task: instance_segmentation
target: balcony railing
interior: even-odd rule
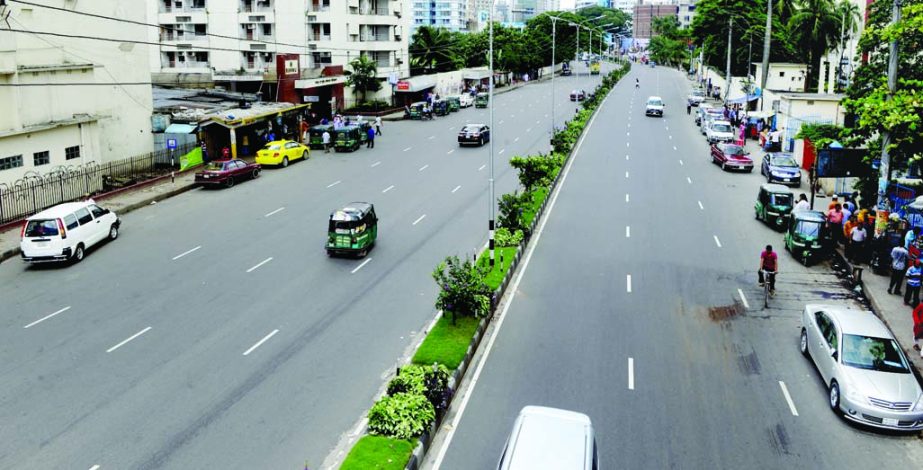
[[[239,38],[243,40],[255,41],[270,42],[274,42],[274,35],[270,34],[254,34],[242,33]]]
[[[176,61],[162,60],[162,68],[209,68],[211,64],[207,61]]]
[[[308,41],[317,42],[323,42],[330,41],[332,37],[328,34],[310,34],[308,37]]]
[[[199,12],[203,12],[207,9],[203,6],[185,5],[181,7],[175,7],[171,5],[165,5],[161,4],[159,8],[159,13],[176,13]]]
[[[378,34],[363,34],[359,36],[359,42],[382,41],[389,41],[392,39],[388,33],[382,33]]]
[[[266,12],[272,12],[273,8],[271,4],[258,3],[254,2],[255,3],[245,3],[240,6],[240,11],[245,13]]]

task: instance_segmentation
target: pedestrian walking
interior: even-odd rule
[[[906,272],[906,289],[904,295],[904,305],[915,305],[919,303],[919,296],[921,281],[921,277],[923,277],[923,269],[920,268],[920,260],[914,260]]]
[[[907,232],[904,238],[904,247],[909,251],[911,245],[916,238],[916,229],[912,226]]]
[[[797,212],[806,211],[810,210],[810,204],[807,199],[806,194],[801,193],[798,200],[793,208],[793,212]]]
[[[920,356],[923,357],[923,351],[920,344],[923,340],[923,303],[919,303],[912,313],[913,321],[914,349],[920,352]]]
[[[331,136],[330,135],[329,131],[325,130],[322,135],[322,141],[325,153],[329,153]]]
[[[842,226],[843,220],[843,213],[839,204],[837,204],[831,209],[827,211],[827,219],[833,234],[834,243],[839,243],[843,238]]]
[[[853,261],[857,264],[864,262],[864,247],[866,242],[867,234],[864,226],[860,224],[853,227],[850,233],[849,244],[847,247],[847,258]]]
[[[376,135],[382,135],[381,131],[382,121],[381,117],[377,116],[375,119],[375,125]]]
[[[367,131],[367,148],[374,148],[374,142],[376,134],[375,130],[370,127]]]
[[[890,282],[888,290],[889,294],[901,295],[901,287],[907,267],[907,263],[909,256],[908,251],[902,246],[896,246],[891,251],[891,271]]]
[[[687,101],[687,105],[686,107],[687,111],[687,115],[689,115],[691,114],[691,110],[692,106],[690,102],[689,104]]]

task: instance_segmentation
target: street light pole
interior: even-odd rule
[[[879,170],[878,199],[878,217],[876,217],[876,234],[878,231],[879,221],[883,220],[881,211],[887,210],[887,188],[890,178],[890,163],[889,146],[891,143],[891,132],[886,128],[882,133],[880,165]],[[888,89],[888,93],[887,100],[891,100],[893,95],[896,90],[896,85],[898,69],[899,49],[898,39],[896,38],[890,43],[889,50],[888,75],[887,79]],[[897,25],[901,19],[901,0],[893,0],[892,9],[892,18],[891,25]]]
[[[761,77],[760,86],[761,90],[760,109],[762,111],[766,93],[765,89],[767,84],[769,63],[769,57],[771,38],[772,16],[772,0],[767,0],[767,17],[763,51]]]
[[[556,51],[556,25],[557,17],[550,16],[552,22],[553,38],[552,50],[551,69],[552,78],[551,83],[552,88],[551,93],[551,106],[552,110],[551,117],[552,115],[551,126],[551,137],[550,142],[553,141],[555,129],[555,79]]]
[[[727,49],[726,70],[725,97],[725,102],[727,101],[731,84],[731,57],[732,39],[733,21],[733,17],[729,17],[728,45]]]
[[[491,0],[490,4],[489,21],[489,66],[490,72],[488,96],[489,108],[489,128],[490,132],[489,147],[489,239],[489,265],[492,270],[495,263],[495,241],[494,237],[495,225],[495,205],[494,182],[494,101],[493,97],[494,85],[494,64],[493,41],[493,20],[495,1]]]

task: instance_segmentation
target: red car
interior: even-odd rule
[[[743,147],[735,144],[719,142],[711,145],[710,148],[712,162],[720,165],[723,170],[740,170],[752,172],[754,165],[753,161],[748,155]]]
[[[213,186],[222,185],[226,187],[231,187],[238,181],[245,179],[254,179],[259,176],[261,169],[260,165],[255,163],[251,163],[238,159],[230,160],[216,160],[211,162],[202,170],[195,174],[195,183],[204,186]]]

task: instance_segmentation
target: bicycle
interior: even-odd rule
[[[776,272],[764,269],[760,271],[763,273],[764,299],[764,308],[769,308],[769,298],[774,295],[770,289],[770,286],[774,283]]]

